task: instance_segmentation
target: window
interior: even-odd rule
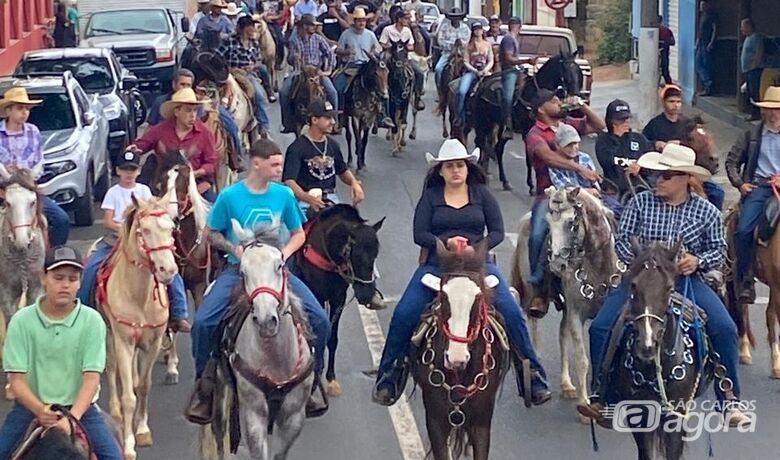
[[[569,42],[567,38],[563,36],[543,35],[533,35],[521,33],[519,41],[519,54],[539,56],[549,56],[561,54],[568,55],[572,52],[569,46]]]
[[[86,30],[85,37],[112,35],[133,34],[145,33],[164,34],[170,33],[168,16],[165,11],[149,9],[150,10],[141,9],[143,10],[130,10],[99,12],[93,13]]]
[[[42,103],[32,108],[28,122],[34,124],[41,132],[76,128],[76,123],[73,108],[67,93],[63,92],[55,93],[40,93],[31,95],[31,97],[44,100]]]
[[[16,75],[60,75],[66,71],[70,71],[87,93],[95,93],[104,94],[109,93],[113,90],[115,83],[107,58],[84,57],[82,58],[48,59],[31,59],[22,62],[17,70]]]

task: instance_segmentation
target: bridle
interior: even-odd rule
[[[459,336],[453,333],[450,329],[448,323],[443,317],[441,312],[441,308],[437,309],[437,314],[442,331],[447,339],[457,343],[472,344],[479,336],[481,331],[488,326],[488,303],[482,291],[474,301],[479,303],[478,307],[479,309],[475,323],[470,322],[468,328],[466,336]],[[448,275],[447,279],[442,278],[441,283],[442,289],[448,278],[459,277],[463,276],[472,279],[477,274],[469,273],[454,273]],[[440,305],[444,300],[445,294],[441,288],[438,295]],[[480,286],[481,291],[484,289]]]
[[[24,185],[17,183],[11,183],[6,186],[5,189],[6,190],[11,187],[16,186],[23,189],[31,191],[36,194],[36,210],[33,214],[31,221],[27,223],[18,224],[14,225],[9,225],[10,229],[12,233],[16,230],[22,228],[36,228],[39,226],[38,213],[37,208],[40,195],[37,191],[24,186]],[[8,200],[2,200],[5,202],[5,206],[8,207]]]
[[[155,252],[170,251],[175,255],[176,246],[175,245],[175,241],[172,239],[170,244],[166,244],[158,246],[149,246],[146,241],[140,228],[136,228],[136,236],[139,244],[139,248],[146,256],[141,263],[133,261],[134,264],[144,266],[150,270],[156,281],[156,269],[151,260],[151,255]],[[140,214],[135,217],[135,222],[139,223],[146,218],[157,218],[170,215],[164,210],[159,210]]]
[[[262,294],[271,295],[278,303],[276,308],[281,314],[285,314],[291,311],[291,305],[286,305],[288,277],[288,270],[284,267],[282,267],[282,280],[281,287],[277,289],[269,286],[260,286],[256,287],[252,290],[247,289],[247,294],[250,306],[256,298]],[[264,246],[261,242],[254,241],[243,246],[244,251],[255,247],[259,248]]]

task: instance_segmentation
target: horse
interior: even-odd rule
[[[388,114],[396,126],[387,132],[387,140],[393,140],[393,156],[398,156],[406,144],[407,115],[411,103],[413,114],[413,127],[409,135],[410,140],[416,138],[416,110],[411,102],[414,96],[414,82],[415,76],[407,47],[408,41],[401,41],[395,42],[391,41],[389,49],[385,51],[385,60],[389,69],[389,109]]]
[[[602,205],[599,199],[581,188],[555,189],[551,187],[546,190],[550,205],[546,218],[550,226],[550,247],[549,256],[551,273],[561,278],[562,292],[565,302],[559,327],[559,341],[561,352],[561,388],[563,398],[576,399],[581,403],[587,403],[589,362],[584,339],[584,326],[586,321],[595,317],[607,292],[619,284],[625,267],[618,259],[614,247],[614,217],[611,211]],[[574,343],[576,385],[572,384],[569,369],[569,339]],[[536,330],[538,319],[532,317],[533,329]],[[518,240],[519,245],[528,243]]]
[[[171,215],[171,208],[176,206],[175,200],[171,204],[170,193],[162,198],[144,201],[133,198],[133,204],[126,212],[125,221],[112,254],[98,272],[96,304],[108,321],[107,356],[106,374],[110,394],[109,401],[110,415],[121,424],[125,457],[130,460],[136,459],[135,445],[148,446],[152,444],[152,436],[148,424],[148,401],[153,366],[159,353],[169,316],[167,292],[163,286],[170,283],[178,272],[173,235],[175,225]]]
[[[215,136],[215,146],[218,157],[218,165],[215,174],[215,188],[217,192],[222,190],[236,181],[241,167],[240,160],[240,150],[241,146],[235,146],[229,133],[221,121],[219,113],[213,104],[210,103],[204,107],[204,113],[201,120],[209,131]],[[203,97],[211,99],[205,93],[203,96],[199,95],[199,98]]]
[[[496,286],[498,281],[494,276],[485,276],[485,265],[487,246],[484,242],[477,245],[472,253],[450,252],[437,240],[437,247],[442,273],[441,279],[429,274],[424,284],[439,293],[431,313],[422,323],[415,336],[419,343],[412,365],[412,372],[417,385],[421,386],[426,415],[426,423],[433,459],[438,460],[459,458],[467,447],[471,448],[474,460],[486,460],[489,456],[491,422],[497,394],[509,365],[509,350],[500,337],[503,333],[495,312],[491,308],[491,288]]]
[[[276,60],[277,46],[269,27],[265,19],[261,19],[255,22],[258,42],[260,45],[260,49],[264,63],[266,64],[271,81],[266,83],[273,92],[278,92],[278,87],[276,65]],[[272,98],[273,93],[267,95]],[[283,52],[284,49],[279,50]]]
[[[294,110],[294,128],[296,137],[299,137],[304,127],[309,124],[308,111],[309,105],[315,101],[325,101],[325,96],[324,89],[321,83],[320,71],[317,67],[309,65],[304,65],[300,73],[287,77],[290,78],[295,78],[290,96],[290,103]]]
[[[256,232],[245,230],[233,219],[232,226],[244,249],[240,268],[244,281],[226,317],[221,348],[226,357],[218,367],[218,377],[225,385],[219,385],[215,403],[217,413],[213,424],[202,426],[200,439],[202,457],[208,459],[224,459],[227,443],[234,454],[242,434],[252,459],[285,460],[290,448],[301,432],[305,418],[305,406],[314,384],[313,357],[307,342],[310,332],[300,300],[287,288],[287,273],[279,246],[278,228],[259,227]],[[234,413],[237,404],[239,415]]]
[[[379,249],[377,234],[384,222],[384,218],[372,225],[368,225],[355,208],[346,204],[338,204],[322,211],[307,229],[307,243],[295,256],[296,266],[302,279],[322,305],[328,304],[331,324],[331,333],[328,344],[327,390],[328,396],[340,396],[341,388],[335,373],[335,360],[338,343],[338,327],[345,305],[348,286],[352,285],[358,304],[369,305],[377,292],[375,283],[374,268]]]
[[[450,99],[458,99],[457,88],[450,88],[451,83],[462,76],[464,72],[465,47],[458,39],[449,57],[446,65],[441,77],[441,81],[437,82],[438,104],[436,111],[441,116],[442,122],[442,137],[446,139],[450,137],[447,128],[447,124],[446,117],[448,108],[452,103]],[[457,111],[450,110],[450,124],[454,126],[454,120],[458,115]]]
[[[362,65],[349,87],[345,95],[345,115],[349,121],[346,125],[345,134],[347,142],[348,154],[347,163],[352,164],[352,132],[355,136],[355,152],[357,159],[357,171],[365,169],[365,155],[371,126],[375,123],[377,114],[381,109],[385,100],[389,97],[388,88],[388,77],[389,73],[386,63],[377,56],[369,53],[369,61]]]

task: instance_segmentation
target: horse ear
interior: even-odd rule
[[[0,177],[4,180],[9,180],[11,177],[11,175],[6,168],[1,162],[0,164]]]
[[[631,248],[633,253],[635,257],[642,251],[642,247],[640,243],[638,238],[634,235],[630,237]]]
[[[242,242],[252,240],[254,236],[253,232],[249,230],[243,228],[239,222],[235,219],[231,219],[231,224],[233,232],[238,238]]]
[[[680,253],[683,245],[683,241],[680,237],[675,243],[669,250],[670,255],[673,260],[677,258],[677,257]]]
[[[548,198],[552,196],[556,191],[557,189],[553,186],[549,186],[544,190],[545,194]]]
[[[381,229],[386,217],[384,217],[381,219],[372,226],[372,227],[376,233],[377,232]]]
[[[570,202],[575,203],[577,198],[580,193],[581,189],[579,186],[567,191],[567,198]]]
[[[43,169],[44,165],[42,161],[41,161],[32,168],[30,172],[33,180],[34,181],[43,173]]]

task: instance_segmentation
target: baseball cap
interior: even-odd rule
[[[136,168],[140,167],[140,159],[138,155],[131,151],[126,151],[120,158],[116,167],[121,169],[128,168]]]
[[[579,134],[575,128],[570,125],[564,123],[559,126],[555,134],[555,138],[556,144],[560,147],[564,147],[574,142],[581,142],[581,138]]]
[[[608,104],[606,111],[606,118],[610,120],[625,120],[631,118],[632,114],[629,106],[624,100],[616,99]]]
[[[550,90],[546,89],[542,89],[538,90],[536,96],[531,100],[531,105],[534,111],[538,110],[541,106],[553,99],[556,95]]]
[[[520,17],[516,16],[512,16],[508,21],[508,23],[509,25],[516,24],[522,25],[523,23],[522,19]]]
[[[316,100],[309,105],[308,110],[309,117],[324,117],[337,118],[337,112],[334,108],[330,102],[326,101]]]
[[[82,258],[81,257],[77,250],[69,246],[62,245],[52,248],[47,254],[44,264],[44,272],[65,266],[69,266],[74,267],[80,270],[83,270]]]
[[[493,15],[489,17],[489,22],[500,22],[500,17],[497,15]]]

